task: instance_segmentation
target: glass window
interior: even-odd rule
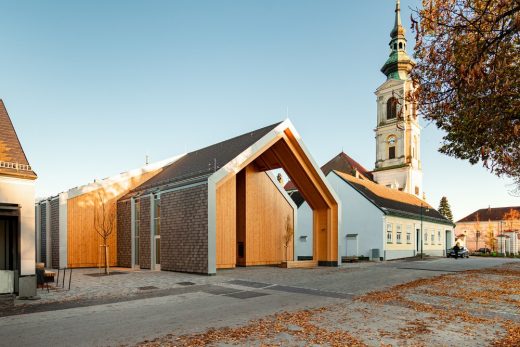
[[[433,245],[435,242],[435,231],[433,230],[431,230],[431,244]]]
[[[426,232],[424,232],[424,244],[428,244],[428,233]]]
[[[409,245],[411,242],[411,225],[407,225],[407,230],[406,241]]]
[[[161,225],[160,221],[161,209],[160,202],[160,198],[159,196],[155,196],[154,203],[154,221],[155,229],[154,231],[155,235],[160,235],[160,229]]]
[[[396,155],[396,137],[392,135],[390,136],[389,136],[387,141],[388,147],[388,155],[389,159],[395,159]]]
[[[140,200],[136,198],[134,208],[135,223],[134,226],[134,259],[135,265],[139,265],[139,250],[140,246],[139,242],[140,232],[140,224],[141,208]]]
[[[397,243],[401,243],[402,240],[401,236],[402,226],[399,224],[397,224],[396,227],[396,239]]]
[[[392,225],[393,224],[389,223],[387,225],[387,243],[392,243],[393,241],[393,234]]]
[[[437,239],[439,240],[437,240],[439,245],[442,244],[441,235],[441,230],[439,230],[441,229],[437,230]]]

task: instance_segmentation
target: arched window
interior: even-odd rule
[[[403,45],[400,41],[399,45],[399,49],[403,49]]]
[[[390,135],[392,136],[389,136],[387,141],[388,149],[388,158],[391,159],[395,159],[396,155],[396,138],[394,135]]]
[[[397,100],[395,97],[391,97],[387,102],[387,119],[395,119],[397,116]]]

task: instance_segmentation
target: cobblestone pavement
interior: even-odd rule
[[[65,288],[62,288],[63,271],[60,275],[59,284],[53,283],[49,283],[50,290],[48,292],[46,288],[38,288],[37,295],[41,298],[38,300],[16,300],[15,305],[33,305],[76,300],[88,300],[115,297],[126,297],[137,296],[146,292],[176,288],[180,288],[190,285],[203,285],[218,282],[218,279],[214,276],[207,276],[161,271],[139,270],[134,270],[126,268],[110,268],[111,275],[104,275],[102,270],[95,268],[84,268],[82,269],[73,269],[70,290],[68,288],[69,272],[67,271],[65,278]]]
[[[40,288],[36,291],[41,300],[16,300],[14,305],[34,305],[57,302],[84,300],[93,300],[105,298],[125,298],[142,295],[151,292],[158,292],[193,285],[222,285],[229,286],[229,281],[242,280],[340,293],[351,294],[361,294],[374,288],[382,288],[420,277],[432,277],[444,273],[450,273],[500,265],[511,261],[510,259],[482,258],[459,259],[433,258],[425,261],[413,261],[405,260],[386,262],[364,262],[344,264],[340,267],[321,267],[310,269],[283,269],[276,267],[253,267],[219,270],[216,276],[208,276],[175,272],[142,270],[134,270],[126,268],[112,268],[109,276],[103,275],[101,270],[96,268],[76,269],[72,271],[71,287],[68,291],[68,271],[65,280],[65,289],[61,288],[63,274],[58,286],[53,282],[49,291]]]

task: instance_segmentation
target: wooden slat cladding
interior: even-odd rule
[[[236,184],[236,179],[234,176],[217,189],[217,224],[216,245],[217,249],[216,254],[216,263],[218,268],[230,268],[235,267],[236,261]]]
[[[67,258],[69,267],[96,267],[104,260],[101,246],[103,241],[94,228],[94,205],[98,200],[98,191],[103,189],[108,199],[108,205],[112,206],[116,209],[117,198],[118,199],[132,189],[146,181],[159,171],[152,171],[141,175],[127,178],[120,181],[75,197],[68,200],[67,211]],[[117,220],[114,221],[114,230],[110,236],[107,243],[109,247],[109,266],[117,266]],[[113,214],[115,219],[117,214]]]
[[[217,268],[231,268],[237,266],[280,264],[287,257],[283,241],[287,218],[292,227],[294,223],[294,212],[292,207],[265,172],[260,171],[252,163],[217,189]],[[293,242],[290,242],[288,254],[289,259],[293,259]],[[237,248],[238,243],[244,246],[241,250]]]
[[[258,265],[279,264],[286,259],[286,254],[283,239],[286,229],[287,218],[291,228],[294,224],[294,212],[292,207],[265,172],[260,172],[256,170],[252,164],[246,168],[246,218],[245,265]],[[293,242],[291,241],[288,248],[288,256],[291,261],[293,257]]]

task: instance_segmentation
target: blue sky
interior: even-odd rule
[[[38,174],[37,195],[44,196],[143,165],[147,154],[152,162],[198,148],[285,119],[287,112],[317,162],[322,164],[342,150],[371,170],[374,166],[376,109],[374,91],[386,78],[379,70],[388,55],[389,33],[393,25],[394,0],[350,1],[341,0],[175,1],[35,1],[0,1],[0,97],[4,100],[31,164]],[[520,199],[508,195],[507,180],[497,178],[481,168],[437,153],[442,134],[434,125],[423,122],[422,153],[425,192],[430,203],[436,207],[442,195],[447,196],[457,219],[476,209],[491,206],[520,205]],[[403,22],[409,28],[409,7],[419,6],[419,1],[402,0]],[[413,47],[413,35],[408,31],[409,47]]]

